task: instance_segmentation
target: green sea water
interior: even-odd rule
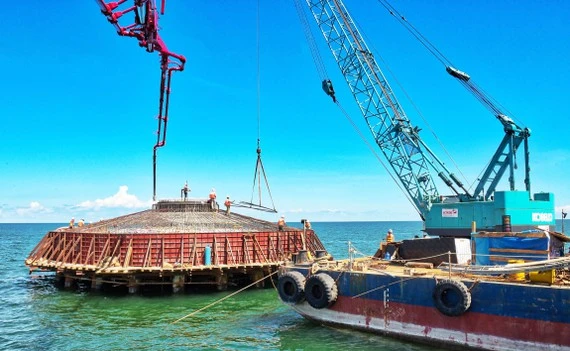
[[[430,347],[372,334],[323,326],[305,320],[280,301],[274,288],[247,290],[177,323],[173,322],[224,297],[233,292],[197,293],[165,296],[111,295],[78,290],[71,291],[55,288],[52,278],[29,275],[23,260],[46,233],[60,225],[54,224],[0,224],[0,350],[98,350],[325,350],[438,350]],[[420,234],[421,222],[342,222],[338,223],[313,223],[313,227],[328,250],[337,258],[347,258],[348,238],[361,254],[373,254],[387,229],[392,228],[396,234],[396,239],[412,238],[415,234]]]

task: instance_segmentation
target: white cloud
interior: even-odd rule
[[[97,210],[101,208],[141,208],[150,207],[152,203],[151,201],[144,202],[138,199],[136,195],[128,194],[128,186],[124,185],[119,187],[118,193],[103,199],[97,199],[93,201],[88,200],[83,202],[77,206],[84,209],[92,209]]]
[[[22,208],[18,208],[16,209],[16,213],[21,216],[24,216],[33,214],[44,213],[49,213],[53,211],[45,207],[38,202],[36,201],[32,201],[29,206],[30,207]]]

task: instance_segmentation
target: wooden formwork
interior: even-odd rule
[[[131,287],[146,284],[179,284],[207,283],[216,284],[220,288],[225,288],[233,276],[244,275],[252,279],[273,272],[284,261],[291,258],[292,254],[304,249],[313,255],[324,248],[314,231],[287,227],[284,231],[278,231],[274,224],[257,220],[247,221],[248,217],[235,214],[228,216],[218,213],[195,213],[188,215],[149,210],[135,215],[130,215],[111,220],[107,223],[98,223],[80,228],[62,228],[47,233],[30,254],[26,261],[31,270],[53,271],[70,279],[91,280],[94,286],[107,281]],[[156,232],[152,232],[153,226],[134,227],[132,223],[137,223],[137,217],[142,224],[146,221],[157,223]],[[173,228],[179,228],[181,232],[170,232]],[[132,228],[131,232],[126,232],[125,227]],[[208,221],[206,226],[204,218]]]
[[[117,270],[132,272],[149,270],[155,268],[174,271],[194,269],[205,265],[207,261],[205,254],[208,246],[211,254],[210,264],[214,266],[224,265],[229,266],[235,265],[240,266],[256,263],[276,263],[290,258],[291,254],[303,249],[302,231],[285,231],[253,233],[249,232],[215,233],[133,234],[107,234],[83,232],[51,231],[47,234],[30,254],[25,263],[32,268],[77,268],[102,272],[110,272]],[[306,235],[306,250],[313,254],[318,250],[324,250],[321,242],[312,230],[307,230]]]

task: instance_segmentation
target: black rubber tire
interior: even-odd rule
[[[279,277],[277,286],[278,292],[280,297],[283,302],[293,304],[298,303],[302,301],[304,297],[304,292],[305,278],[302,273],[295,271],[290,271],[283,274]]]
[[[458,316],[463,314],[470,308],[471,302],[471,295],[468,289],[462,282],[454,280],[443,280],[438,282],[433,292],[433,300],[436,308],[445,315],[450,316]]]
[[[338,288],[333,278],[329,275],[325,273],[319,273],[308,278],[305,284],[305,299],[313,308],[320,309],[326,308],[332,306],[338,297]]]

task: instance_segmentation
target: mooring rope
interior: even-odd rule
[[[239,290],[220,299],[191,313],[172,322],[172,324],[174,324],[182,320],[194,315],[227,299],[243,291],[272,276],[278,272],[278,270],[277,270],[272,273],[254,282]]]

